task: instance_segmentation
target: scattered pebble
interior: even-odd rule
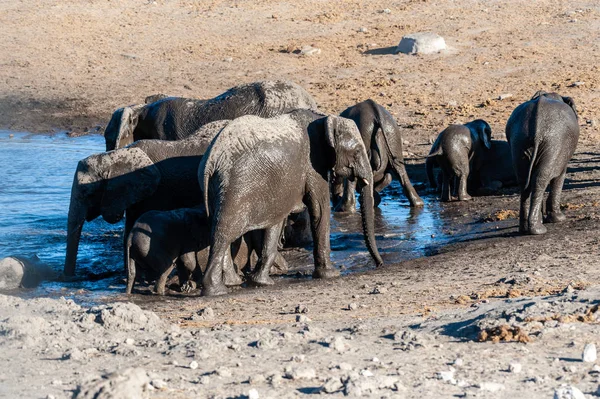
[[[498,96],[498,100],[502,101],[509,98],[513,97],[513,94],[509,93],[504,93],[506,94],[501,94]]]
[[[576,81],[567,86],[570,87],[577,87],[582,86],[586,83],[582,81]]]
[[[125,341],[126,344],[129,345],[134,345],[135,341],[135,340],[131,338],[127,338]]]
[[[464,362],[462,358],[458,358],[452,363],[456,366],[459,367],[463,366]]]
[[[228,368],[224,367],[221,367],[216,370],[215,371],[214,373],[221,377],[223,377],[228,378],[232,376],[232,374],[230,370]]]
[[[192,315],[191,320],[193,321],[206,320],[210,320],[214,318],[215,314],[213,309],[209,307],[208,307],[201,309]]]
[[[156,389],[164,389],[167,387],[167,383],[164,381],[160,379],[155,379],[151,381],[151,385]]]
[[[335,393],[341,391],[344,387],[344,385],[339,377],[332,377],[328,379],[327,379],[323,386],[321,387],[321,391],[325,393]]]
[[[554,395],[554,399],[585,399],[585,395],[577,388],[573,386],[569,385],[564,385],[555,390]]]
[[[436,53],[447,48],[444,38],[432,32],[419,32],[403,36],[396,50],[398,52],[406,54],[429,54]]]
[[[369,30],[365,27],[361,27],[358,31],[360,33],[367,33],[368,31]]]
[[[369,293],[372,294],[382,294],[387,293],[387,288],[386,288],[382,286],[377,286]]]
[[[309,309],[306,305],[300,304],[295,307],[295,313],[298,314],[304,314],[309,312]]]
[[[300,55],[308,56],[317,55],[321,53],[321,49],[310,46],[303,46],[300,51]]]
[[[391,10],[386,8],[386,9],[381,10],[381,13],[388,14],[392,13],[391,12]]]
[[[584,348],[582,357],[584,362],[595,362],[597,358],[597,352],[595,344],[591,343],[587,344],[586,344]]]
[[[516,362],[510,362],[509,365],[508,370],[512,373],[520,373],[522,370],[522,366],[520,363]]]
[[[259,394],[257,390],[255,389],[250,389],[248,392],[248,398],[251,399],[259,399]]]
[[[225,57],[227,58],[223,59],[224,62],[228,62],[229,63],[233,61],[233,58],[231,57]]]
[[[306,323],[311,321],[312,320],[305,315],[297,315],[296,318],[296,322],[305,323]]]
[[[447,383],[449,383],[455,385],[457,382],[454,377],[455,369],[451,367],[448,371],[442,371],[437,373],[437,378]]]
[[[361,375],[365,377],[372,377],[374,376],[373,372],[372,372],[368,369],[364,369],[360,371],[360,375]]]
[[[200,377],[198,382],[203,385],[206,385],[210,383],[210,377],[205,375],[205,376]]]
[[[345,341],[346,341],[343,337],[339,336],[337,336],[329,343],[329,347],[333,348],[336,352],[342,353],[349,349],[349,348]]]
[[[307,380],[316,378],[316,371],[314,368],[306,367],[288,367],[285,371],[285,376],[290,379],[297,380]]]
[[[500,383],[490,382],[484,382],[479,384],[478,385],[478,386],[481,390],[491,392],[497,392],[501,391],[505,389],[504,385]]]
[[[348,305],[347,310],[353,311],[357,309],[358,309],[358,304],[357,304],[353,302]]]
[[[198,367],[199,366],[197,361],[191,361],[189,365],[189,368],[193,370],[196,370]]]

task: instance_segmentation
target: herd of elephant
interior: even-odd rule
[[[328,278],[340,275],[330,261],[330,211],[354,211],[355,193],[358,189],[365,244],[376,266],[384,264],[375,243],[374,209],[380,202],[380,192],[396,178],[413,208],[424,204],[412,185],[404,166],[401,132],[391,114],[371,99],[352,106],[337,116],[318,113],[316,101],[301,87],[288,81],[263,81],[234,87],[209,101],[155,95],[147,98],[145,103],[116,109],[105,130],[106,152],[79,160],[73,182],[68,218],[67,248],[64,275],[73,276],[83,224],[100,216],[109,223],[118,223],[125,215],[124,260],[127,271],[127,294],[131,293],[137,276],[156,282],[155,293],[164,294],[167,279],[176,267],[181,291],[189,292],[201,284],[201,294],[207,296],[226,294],[229,287],[242,284],[243,275],[248,283],[261,286],[274,284],[270,274],[287,270],[287,263],[278,251],[285,230],[300,233],[309,228],[313,240],[314,278]],[[551,189],[547,207],[547,222],[557,222],[565,219],[560,210],[560,196],[568,162],[575,151],[579,132],[576,109],[572,99],[555,93],[537,92],[532,99],[516,107],[506,126],[507,142],[491,140],[491,127],[482,120],[447,127],[437,138],[425,163],[431,186],[441,188],[441,200],[468,200],[467,179],[487,187],[495,181],[518,180],[521,189],[520,232],[534,234],[544,234],[541,203],[548,184]],[[434,166],[441,168],[440,182],[433,175]],[[485,170],[499,171],[496,175]]]

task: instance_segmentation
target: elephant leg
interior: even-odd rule
[[[529,227],[528,223],[529,211],[529,202],[531,190],[522,188],[521,191],[520,201],[519,224],[519,233],[524,234],[528,233]]]
[[[157,294],[162,296],[165,295],[166,285],[166,284],[168,277],[172,271],[175,267],[175,263],[172,263],[160,276],[157,280],[155,286],[155,290]]]
[[[201,296],[210,296],[223,295],[228,293],[227,288],[223,281],[223,274],[224,266],[227,261],[227,254],[230,250],[231,243],[220,237],[216,240],[212,240],[212,244],[210,248],[209,257],[207,268],[202,281],[203,288],[202,288]]]
[[[333,267],[330,258],[330,207],[328,201],[328,193],[321,187],[317,186],[306,195],[305,202],[308,206],[311,222],[311,229],[314,243],[313,252],[315,267],[313,274],[313,278],[327,278],[336,277],[340,275],[339,271]]]
[[[561,174],[561,175],[552,180],[550,184],[550,193],[548,197],[547,204],[547,216],[546,221],[550,223],[557,223],[566,220],[566,217],[560,208],[560,199],[565,178],[566,174],[566,168]]]
[[[242,285],[243,281],[239,275],[234,265],[231,253],[230,247],[225,254],[225,259],[223,265],[223,283],[227,286],[237,286]]]
[[[547,232],[547,228],[542,224],[542,206],[544,194],[548,184],[546,180],[541,179],[537,175],[531,184],[533,185],[530,203],[530,207],[528,220],[529,226],[529,234],[535,235],[544,234]]]
[[[403,193],[408,199],[411,207],[420,207],[424,206],[424,202],[417,193],[411,183],[405,168],[404,164],[397,164],[394,168],[399,176],[399,180],[403,189]]]
[[[334,209],[341,205],[341,203],[345,189],[344,185],[345,179],[339,176],[331,177],[331,194],[332,198],[331,198],[334,208]]]
[[[253,273],[249,277],[249,281],[258,286],[274,285],[274,282],[269,275],[269,274],[277,253],[277,245],[279,240],[281,228],[281,224],[277,224],[264,230],[264,236],[259,261]]]
[[[467,192],[467,181],[468,173],[461,172],[460,175],[457,175],[458,181],[458,197],[459,201],[467,201],[472,199],[472,198]]]
[[[451,194],[450,179],[452,178],[446,171],[442,171],[442,186],[441,201],[445,202],[449,202],[451,199]]]
[[[180,291],[186,293],[190,292],[197,288],[196,282],[193,279],[193,274],[196,268],[196,256],[195,252],[188,252],[181,255],[177,262],[177,272],[179,279]]]
[[[131,294],[135,282],[136,276],[136,263],[134,259],[128,258],[128,272],[127,283],[126,294]]]
[[[345,179],[344,190],[342,200],[340,204],[336,209],[336,211],[343,212],[355,212],[356,208],[356,199],[355,195],[356,189],[356,180],[352,181]]]
[[[379,193],[389,185],[393,179],[393,177],[391,173],[386,173],[383,179],[375,184],[373,189],[374,191]]]

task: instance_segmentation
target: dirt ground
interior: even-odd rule
[[[600,73],[596,64],[600,40],[600,6],[595,1],[474,1],[269,1],[64,0],[30,1],[6,0],[0,2],[0,25],[4,34],[0,46],[0,128],[36,132],[60,131],[101,133],[115,107],[142,102],[145,96],[156,93],[208,99],[237,84],[264,79],[287,78],[304,86],[326,112],[337,113],[357,102],[371,97],[389,109],[399,121],[412,164],[408,174],[422,188],[422,156],[428,152],[431,139],[448,124],[482,118],[491,124],[494,138],[503,139],[505,122],[513,109],[541,88],[573,97],[579,111],[581,133],[578,149],[569,168],[563,200],[568,219],[563,225],[551,225],[543,237],[516,235],[517,198],[514,191],[443,206],[451,214],[456,236],[468,233],[475,223],[490,227],[482,235],[430,252],[428,256],[329,281],[285,278],[269,289],[240,289],[222,298],[133,296],[134,305],[120,302],[90,309],[62,300],[25,300],[0,295],[0,397],[62,398],[71,397],[224,397],[277,398],[324,394],[353,397],[549,397],[564,384],[576,386],[589,398],[599,395],[600,365],[581,361],[585,344],[600,344],[596,318],[600,289],[600,160],[598,118]],[[444,37],[450,49],[439,54],[424,56],[395,55],[393,50],[404,34],[432,30]],[[307,44],[321,49],[320,55],[302,56],[296,51]]]

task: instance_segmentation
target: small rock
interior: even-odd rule
[[[386,288],[382,286],[377,286],[369,293],[374,294],[382,294],[387,293],[387,288]]]
[[[51,384],[56,386],[61,385],[64,383],[60,380],[53,380],[51,383]]]
[[[167,387],[167,383],[164,381],[160,379],[155,379],[151,381],[151,385],[156,389],[164,389]]]
[[[55,399],[55,396],[50,394],[49,393],[46,397],[46,399]]]
[[[391,12],[391,10],[386,8],[386,9],[381,10],[381,13],[388,14],[392,13]]]
[[[358,309],[358,304],[354,303],[350,303],[347,308],[347,310],[353,311],[357,309]]]
[[[576,81],[567,86],[570,87],[577,87],[585,85],[585,82],[581,81]]]
[[[321,49],[310,46],[303,46],[300,51],[300,55],[309,56],[317,55],[321,53]]]
[[[215,315],[213,309],[209,307],[207,307],[197,311],[196,313],[192,315],[191,320],[194,321],[205,320],[209,320],[213,319]]]
[[[306,323],[311,321],[312,320],[305,315],[297,315],[296,318],[296,322],[305,323]]]
[[[292,368],[287,368],[285,376],[290,379],[297,380],[307,380],[316,378],[316,371],[314,368],[306,367],[290,367]]]
[[[506,94],[500,94],[498,98],[498,100],[502,101],[503,100],[513,97],[513,94],[509,93],[504,93]]]
[[[339,377],[333,377],[328,379],[327,379],[323,386],[321,387],[321,391],[327,393],[333,393],[341,391],[344,387],[344,385]]]
[[[442,50],[446,49],[446,44],[444,39],[440,36],[431,32],[420,32],[407,35],[402,38],[397,48],[396,52],[400,52],[406,54],[429,54],[436,53]]]
[[[459,367],[463,366],[464,362],[462,358],[458,358],[452,363],[456,366]]]
[[[478,385],[478,386],[481,390],[491,392],[497,392],[501,391],[505,389],[504,385],[500,383],[488,382],[484,382],[479,384]]]
[[[252,386],[253,385],[261,384],[267,381],[266,377],[262,374],[257,374],[249,377],[249,382]]]
[[[337,365],[337,368],[342,371],[350,371],[354,368],[348,363],[341,363]]]
[[[564,385],[555,390],[554,395],[554,399],[585,399],[585,395],[577,388],[573,386],[568,385]]]
[[[210,377],[205,375],[205,376],[200,377],[198,382],[203,385],[206,385],[210,383]]]
[[[364,369],[360,371],[360,375],[364,376],[365,377],[372,377],[375,375],[371,371],[367,369]]]
[[[248,398],[251,399],[259,399],[259,394],[257,390],[255,389],[250,389],[248,392]]]
[[[214,373],[221,377],[228,378],[232,376],[232,374],[230,370],[228,368],[224,367],[219,367]]]
[[[135,340],[131,338],[127,338],[125,341],[126,344],[129,345],[134,345],[135,341]]]
[[[305,305],[300,304],[295,307],[295,313],[298,314],[304,314],[309,312],[309,308]]]
[[[590,344],[586,344],[584,348],[582,357],[584,362],[595,362],[597,358],[597,352],[595,344],[591,343]]]
[[[342,353],[349,349],[343,337],[337,336],[327,345],[331,348],[340,353]]]
[[[305,358],[305,355],[301,354],[299,355],[293,355],[291,359],[291,361],[299,363],[304,362]]]
[[[283,379],[281,375],[277,374],[274,374],[269,377],[269,382],[272,386],[276,386],[280,385]]]
[[[361,27],[358,31],[360,33],[367,33],[368,31],[369,30],[365,27]]]
[[[522,370],[522,366],[520,363],[516,362],[510,362],[509,365],[508,369],[511,373],[515,373],[517,374],[521,372]]]
[[[437,373],[437,378],[447,383],[453,384],[454,385],[456,384],[456,380],[454,378],[455,369],[451,367],[450,370],[446,371],[442,371]]]
[[[195,370],[199,367],[197,366],[199,366],[197,361],[192,361],[191,363],[190,361],[189,367],[190,369]]]
[[[233,60],[233,58],[232,57],[226,57],[226,58],[222,60],[225,62],[231,63]]]

